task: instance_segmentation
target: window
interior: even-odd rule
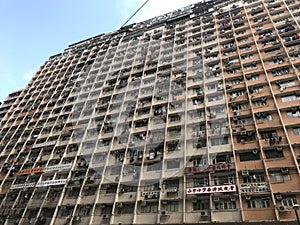
[[[147,204],[146,205],[141,207],[141,213],[157,213],[158,211],[158,204],[157,202],[153,203],[147,202]]]
[[[247,204],[248,208],[270,208],[270,204],[269,197],[266,197],[254,198],[252,196],[250,200],[247,200]]]
[[[208,98],[208,102],[218,101],[223,99],[223,96],[221,95],[217,95],[213,96],[209,96]]]
[[[243,55],[241,56],[242,60],[248,60],[253,58],[254,57],[253,54],[245,54],[247,55]]]
[[[274,76],[280,76],[286,74],[290,73],[289,72],[289,68],[280,68],[282,69],[272,70],[272,76],[276,77]]]
[[[110,175],[120,175],[120,174],[122,167],[120,166],[116,166],[114,167],[113,168],[112,166]]]
[[[214,183],[214,185],[218,185],[233,184],[235,183],[235,180],[234,175],[229,175],[225,176],[215,176],[213,177]]]
[[[253,75],[248,78],[248,77],[246,78],[250,81],[260,80],[259,79],[259,75]]]
[[[123,202],[122,205],[117,203],[116,202],[117,206],[117,214],[132,214],[134,212],[134,208],[135,204],[134,203],[126,204],[124,206]]]
[[[267,159],[278,158],[283,158],[284,156],[282,150],[274,149],[270,149],[272,150],[265,150],[264,152]]]
[[[212,159],[212,164],[218,164],[222,163],[222,164],[226,163],[230,163],[231,161],[231,155],[221,154],[219,155],[214,156],[216,157],[211,157]]]
[[[300,96],[292,95],[287,96],[281,97],[282,102],[288,102],[298,100],[300,99]]]
[[[212,84],[207,85],[207,90],[212,90],[217,88],[218,84],[216,83]]]
[[[168,161],[167,162],[167,169],[173,169],[181,167],[180,166],[180,160],[178,159],[174,159],[176,160]]]
[[[288,81],[282,82],[278,85],[280,85],[280,89],[286,89],[284,88],[295,86],[295,81],[293,80]]]
[[[116,193],[117,189],[117,185],[113,184],[107,184],[106,191],[107,195],[108,194]]]
[[[277,133],[276,130],[272,130],[270,131],[260,132],[261,137],[264,139],[268,139],[277,137]]]
[[[249,171],[249,176],[243,176],[243,182],[246,183],[256,183],[263,182],[265,181],[264,176],[264,174],[262,173],[254,172],[256,173],[250,172]]]
[[[166,209],[167,212],[178,212],[178,202],[176,201],[168,201],[168,202],[165,209]]]
[[[145,184],[144,187],[144,191],[154,191],[159,189],[159,184],[157,183],[153,184]]]
[[[67,206],[66,208],[62,209],[62,211],[61,216],[66,217],[72,214],[74,209],[74,207],[69,207]]]
[[[249,87],[250,94],[251,93],[262,93],[264,90],[263,86],[259,86],[257,87]]]
[[[281,182],[288,181],[290,180],[290,176],[287,170],[287,175],[286,173],[282,173],[281,171],[276,172],[276,171],[274,172],[270,172],[270,177],[272,182]]]
[[[248,109],[248,107],[247,103],[238,104],[234,103],[232,103],[232,110],[244,110]]]
[[[262,116],[259,118],[257,118],[257,122],[260,123],[267,121],[272,121],[273,119],[271,114],[267,114],[266,112],[266,114]]]
[[[238,96],[243,96],[245,94],[244,90],[240,90],[240,91],[231,92],[230,96],[231,100],[233,100]]]
[[[298,204],[296,196],[283,196],[283,198],[280,202],[280,205],[288,207],[292,207],[296,204]]]
[[[91,209],[92,207],[90,205],[86,205],[79,208],[79,214],[80,216],[84,216],[85,217],[90,215]]]
[[[215,203],[215,209],[218,210],[223,210],[236,209],[236,204],[234,196],[232,199],[226,198],[221,198],[216,202]]]
[[[193,88],[192,90],[194,94],[197,94],[202,92],[203,91],[202,88],[198,87],[197,88]]]
[[[209,201],[210,203],[209,199],[196,199],[198,200],[194,203],[193,204],[193,208],[194,212],[196,210],[208,210],[209,208]]]
[[[198,158],[194,158],[192,159],[193,163],[193,166],[202,166],[207,164],[207,161],[205,157],[196,157]]]
[[[287,113],[287,117],[291,118],[294,117],[299,117],[300,115],[300,111],[294,111],[296,112],[288,111]]]
[[[260,160],[260,156],[258,152],[258,150],[254,150],[250,152],[240,153],[239,154],[240,160],[241,162],[246,161],[256,160]]]
[[[229,137],[223,137],[221,138],[215,138],[211,139],[211,144],[212,146],[225,145],[229,143],[228,138]]]
[[[241,76],[240,78],[236,79],[229,80],[229,83],[232,85],[236,85],[242,83],[243,79]]]
[[[252,118],[250,117],[246,117],[248,118],[242,118],[237,120],[236,123],[240,125],[245,124],[252,124],[253,122]]]
[[[179,179],[174,179],[176,180],[166,180],[165,183],[166,181],[165,185],[165,189],[171,188],[169,189],[175,188],[179,188]]]
[[[162,168],[162,163],[160,162],[155,162],[157,163],[148,164],[147,167],[147,171],[152,171],[161,170]]]
[[[293,128],[293,131],[294,135],[300,135],[300,127],[296,128]]]
[[[198,141],[193,142],[193,148],[199,148],[206,147],[206,140],[204,139],[198,139]]]
[[[209,181],[208,177],[202,177],[200,178],[194,178],[193,181],[193,187],[200,187],[207,186],[209,185]]]

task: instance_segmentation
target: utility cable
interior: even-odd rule
[[[146,0],[135,12],[131,15],[121,27],[120,29],[126,25],[140,10],[147,4],[149,0]]]

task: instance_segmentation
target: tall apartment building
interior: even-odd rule
[[[25,89],[10,94],[0,107],[0,138],[1,142],[0,165],[0,225],[33,225],[164,224],[217,224],[289,225],[296,224],[296,204],[300,202],[300,180],[299,176],[300,154],[300,90],[299,86],[300,62],[300,2],[294,0],[218,1],[195,4],[143,22],[129,25],[111,33],[99,35],[71,45],[61,53],[50,57],[38,70]]]

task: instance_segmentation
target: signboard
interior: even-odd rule
[[[25,169],[18,172],[18,175],[22,175],[27,174],[36,173],[43,172],[43,168],[31,168],[29,169]]]
[[[57,144],[56,143],[56,141],[49,141],[51,142],[47,142],[36,144],[33,145],[32,148],[36,148],[49,146]]]
[[[35,183],[24,183],[22,184],[15,184],[10,187],[10,189],[21,189],[35,187]]]
[[[235,192],[236,190],[236,185],[232,185],[233,184],[229,185],[213,186],[202,187],[198,187],[188,188],[186,192],[186,194],[203,194],[216,193],[231,192]]]
[[[44,168],[44,172],[49,172],[62,170],[69,169],[72,167],[72,163],[67,163],[69,164],[61,164],[50,166]]]
[[[217,164],[213,165],[203,166],[187,167],[186,170],[187,173],[193,173],[206,172],[210,172],[221,171],[233,169],[235,168],[235,165],[232,163],[225,163],[223,164]]]
[[[42,187],[49,186],[60,185],[64,185],[67,181],[67,179],[61,179],[57,180],[50,180],[37,182],[36,187]]]
[[[63,130],[66,131],[82,128],[85,128],[86,126],[86,124],[83,124],[74,126],[67,127]]]

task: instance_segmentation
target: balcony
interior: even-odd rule
[[[239,190],[242,194],[257,193],[261,193],[270,192],[270,188],[268,183],[266,182],[260,182],[258,183],[246,183],[240,184]]]

